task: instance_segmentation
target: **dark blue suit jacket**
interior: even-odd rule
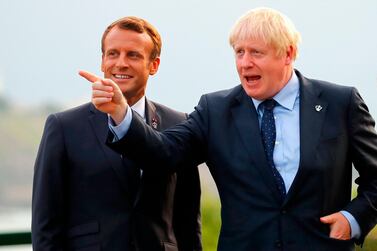
[[[298,172],[284,202],[281,204],[271,171],[267,163],[261,139],[257,115],[255,108],[241,86],[202,96],[195,110],[186,121],[161,133],[153,131],[138,118],[133,119],[129,132],[120,141],[110,145],[113,149],[131,158],[139,158],[145,155],[152,156],[144,162],[165,163],[159,166],[145,165],[149,168],[157,169],[161,166],[176,169],[182,162],[193,160],[197,163],[206,162],[218,188],[221,201],[222,224],[218,247],[220,251],[282,250],[354,250],[354,240],[344,241],[329,238],[329,226],[320,222],[319,217],[343,210],[347,210],[356,218],[361,228],[361,242],[370,230],[376,225],[377,217],[377,136],[372,119],[365,104],[355,88],[341,86],[317,80],[307,79],[297,72],[300,83],[300,162]],[[359,187],[357,197],[351,202],[352,163],[361,175],[357,180]],[[315,110],[315,105],[321,105],[322,111]],[[139,147],[133,148],[136,143]]]
[[[47,120],[35,165],[32,208],[32,240],[34,250],[41,251],[77,250],[86,251],[104,250],[115,251],[140,250],[144,251],[181,250],[189,251],[201,250],[200,212],[200,187],[197,167],[183,168],[181,172],[173,173],[168,171],[158,172],[152,169],[143,171],[140,188],[135,196],[129,173],[130,166],[135,166],[134,162],[127,159],[122,160],[120,156],[105,145],[108,132],[108,120],[107,115],[97,110],[89,103],[64,112],[51,115]],[[148,124],[155,123],[157,130],[163,130],[182,121],[186,118],[185,114],[174,111],[165,106],[146,100],[146,116]],[[149,157],[143,156],[143,160]],[[154,167],[157,163],[151,163]]]

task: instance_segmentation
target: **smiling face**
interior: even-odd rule
[[[116,26],[111,29],[104,40],[104,42],[101,69],[104,73],[104,77],[111,79],[118,85],[126,98],[129,105],[133,105],[135,103],[144,95],[149,75],[153,75],[157,72],[160,60],[158,57],[154,59],[150,58],[153,47],[153,43],[150,37],[145,33],[139,33],[135,31],[123,29]]]
[[[293,68],[292,65],[293,61],[292,57],[294,48],[290,47],[287,50],[282,56],[279,56],[276,49],[260,40],[252,39],[248,39],[235,42],[234,47],[237,71],[243,87],[247,95],[258,100],[263,100],[274,97],[288,82],[291,77]]]

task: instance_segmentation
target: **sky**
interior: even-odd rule
[[[69,107],[90,101],[91,85],[77,75],[78,70],[83,69],[102,75],[100,68],[101,55],[100,48],[100,39],[105,28],[113,21],[121,17],[130,15],[142,17],[151,22],[159,31],[163,40],[160,71],[148,81],[147,97],[176,109],[186,112],[191,112],[202,94],[219,90],[231,88],[239,84],[235,66],[233,52],[228,43],[228,34],[235,21],[248,10],[262,6],[274,8],[286,14],[293,22],[302,35],[302,42],[299,47],[299,57],[295,63],[295,67],[308,77],[357,87],[375,118],[377,114],[377,34],[375,26],[377,22],[377,0],[352,1],[348,0],[314,1],[287,0],[281,1],[209,0],[205,1],[193,0],[188,1],[170,0],[131,0],[54,0],[0,0],[0,28],[1,32],[0,61],[0,94],[21,105],[30,106],[42,103],[57,103]]]

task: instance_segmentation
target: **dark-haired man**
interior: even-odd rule
[[[182,172],[175,173],[167,172],[141,171],[140,166],[114,152],[105,145],[108,129],[108,116],[94,107],[91,102],[69,110],[48,116],[35,165],[32,211],[32,238],[34,250],[97,250],[122,251],[135,250],[152,251],[167,250],[186,251],[201,250],[201,237],[199,208],[200,200],[200,187],[197,167],[182,168]],[[157,72],[160,61],[161,39],[156,29],[145,20],[135,17],[126,17],[112,23],[105,31],[102,38],[102,61],[101,68],[105,78],[110,79],[117,84],[131,107],[149,124],[156,130],[163,130],[185,119],[186,115],[144,98],[149,76]]]

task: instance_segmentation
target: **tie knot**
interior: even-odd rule
[[[265,109],[271,111],[272,111],[276,104],[276,101],[273,99],[268,99],[262,102],[262,103]]]

